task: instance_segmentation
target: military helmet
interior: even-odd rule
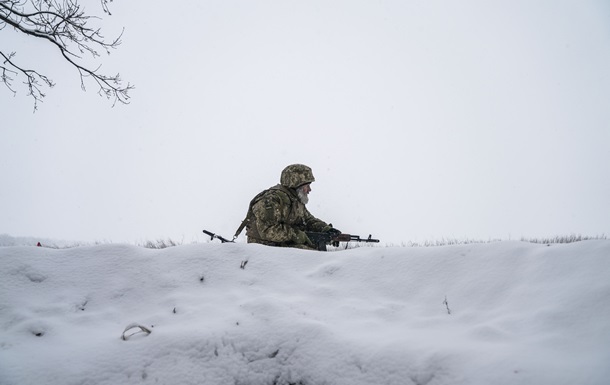
[[[288,166],[282,171],[280,180],[280,184],[286,187],[295,189],[305,184],[311,183],[315,181],[311,168],[307,166],[300,164],[293,164]]]

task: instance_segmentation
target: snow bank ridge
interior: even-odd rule
[[[0,384],[246,384],[250,385],[465,384],[606,384],[609,377],[610,347],[610,258],[610,241],[599,240],[549,246],[518,242],[458,245],[432,248],[362,248],[332,253],[282,249],[246,244],[200,244],[153,250],[127,245],[104,245],[56,250],[36,247],[2,247],[0,256]]]

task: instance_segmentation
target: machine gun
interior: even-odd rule
[[[331,245],[337,247],[339,246],[340,242],[356,242],[375,243],[379,243],[379,239],[373,239],[371,235],[368,236],[368,238],[361,238],[360,236],[347,234],[337,234],[317,232],[305,232],[311,241],[316,247],[320,251],[327,251],[326,245]],[[347,249],[347,243],[346,246]]]
[[[319,251],[327,251],[326,245],[331,245],[337,247],[339,246],[340,242],[356,242],[375,243],[379,243],[379,239],[373,239],[371,235],[366,238],[361,238],[360,236],[340,233],[338,234],[318,232],[306,232],[307,236]],[[235,243],[235,236],[232,241],[219,235],[203,229],[203,233],[211,237],[211,240],[217,239],[221,241],[221,243]]]

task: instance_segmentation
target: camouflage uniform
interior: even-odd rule
[[[260,193],[251,201],[249,210],[245,222],[248,243],[258,243],[271,246],[290,247],[309,249],[316,249],[304,231],[325,232],[331,230],[332,226],[314,217],[298,197],[296,189],[305,184],[312,183],[315,179],[310,168],[304,165],[295,164],[287,167],[282,171],[280,184]]]

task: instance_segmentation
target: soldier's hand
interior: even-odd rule
[[[296,234],[294,242],[297,244],[303,244],[311,247],[315,247],[314,246],[310,239],[304,231],[296,231]]]

